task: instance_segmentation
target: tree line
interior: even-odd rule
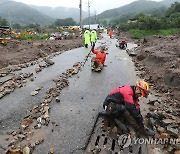
[[[101,24],[105,26],[112,27],[114,28],[117,27],[122,30],[126,30],[127,31],[131,29],[148,30],[156,30],[172,28],[180,28],[180,3],[176,2],[173,4],[172,4],[170,8],[166,9],[164,7],[158,8],[160,9],[155,9],[150,12],[146,13],[148,14],[143,13],[139,13],[135,15],[134,14],[130,14],[124,15],[118,18],[113,19],[109,21],[105,20],[101,20]],[[51,28],[63,26],[73,26],[78,24],[71,18],[67,18],[65,19],[56,19],[56,21],[47,27]],[[13,23],[11,28],[15,29],[34,28],[39,28],[42,26],[37,23],[33,23],[28,25],[24,27],[17,23],[14,24]],[[9,25],[7,20],[0,17],[0,25],[3,26],[7,26]],[[128,19],[131,19],[129,18],[133,18],[137,20],[137,22],[133,22],[127,23]]]
[[[0,17],[0,26],[8,26],[8,21],[7,20]]]
[[[74,26],[78,24],[72,19],[74,18],[68,18],[64,19],[56,19],[56,21],[47,27],[51,28],[51,27],[53,28],[63,26]],[[35,28],[40,28],[41,26],[41,25],[37,23],[33,23],[26,26],[21,26],[20,24],[16,23],[14,25],[13,23],[11,28],[16,29],[20,29]],[[7,20],[0,17],[0,26],[10,26]]]
[[[111,25],[109,26],[116,27],[117,27],[122,30],[126,30],[126,31],[131,29],[148,30],[156,30],[174,28],[180,28],[180,3],[176,2],[173,4],[172,4],[170,8],[168,8],[163,14],[162,12],[149,14],[140,13],[135,15],[136,16],[126,15],[124,16],[119,19],[115,19],[110,22]],[[137,20],[135,21],[137,22],[127,22],[127,19],[131,17]]]

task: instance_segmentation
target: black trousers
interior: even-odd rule
[[[141,114],[140,109],[136,109],[135,105],[128,103],[125,104],[126,108],[126,109],[129,113],[136,121],[138,125],[141,129],[144,129],[143,118]]]
[[[85,48],[88,48],[88,44],[85,44]]]
[[[134,118],[137,123],[139,127],[143,129],[144,128],[143,119],[142,115],[141,114],[140,109],[136,109],[135,105],[133,104],[131,104],[127,102],[123,102],[119,101],[120,99],[115,97],[111,95],[108,95],[105,100],[103,104],[104,110],[106,105],[107,107],[106,112],[109,114],[113,115],[114,117],[118,117],[123,115],[126,110],[127,110],[132,117],[133,118]],[[127,118],[129,117],[124,117]]]

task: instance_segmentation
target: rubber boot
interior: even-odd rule
[[[141,133],[146,136],[154,136],[155,134],[156,133],[152,130],[147,128],[142,128],[138,131]]]
[[[91,61],[91,70],[95,70],[93,69],[95,68],[94,61]]]
[[[115,122],[121,130],[122,130],[124,134],[129,133],[128,129],[127,128],[121,121],[115,118],[114,120]]]

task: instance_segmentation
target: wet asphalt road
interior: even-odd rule
[[[99,40],[96,46],[98,46],[105,43],[108,47],[109,54],[107,55],[106,62],[107,67],[105,67],[101,73],[91,72],[90,65],[90,58],[82,70],[76,75],[69,79],[70,83],[69,87],[65,88],[60,96],[61,102],[57,104],[54,100],[50,105],[51,108],[50,113],[50,119],[59,125],[53,128],[54,129],[53,133],[47,133],[45,137],[44,135],[45,141],[35,148],[34,152],[36,154],[43,154],[48,153],[49,149],[53,147],[56,153],[66,154],[73,153],[81,154],[82,153],[86,153],[82,150],[78,150],[84,146],[87,140],[93,125],[97,114],[102,108],[102,104],[109,91],[113,88],[126,84],[134,84],[137,78],[133,64],[130,59],[125,50],[121,50],[115,46],[116,40],[114,39],[109,39],[105,34],[104,37],[100,42]],[[45,95],[45,92],[47,88],[51,87],[53,78],[59,77],[66,69],[71,68],[74,63],[79,61],[83,61],[84,58],[88,53],[90,49],[78,48],[66,52],[54,58],[53,57],[54,65],[44,69],[43,71],[36,75],[36,78],[34,82],[30,82],[24,87],[16,90],[8,96],[0,100],[0,118],[1,122],[0,129],[0,137],[8,131],[11,130],[17,130],[22,120],[28,113],[28,109],[30,109],[36,104],[40,102]],[[31,97],[30,93],[38,87],[44,87],[37,96]],[[34,70],[35,66],[22,70],[25,72],[30,70]],[[133,47],[136,45],[128,43],[128,49]],[[0,139],[0,143],[7,147],[5,142]]]

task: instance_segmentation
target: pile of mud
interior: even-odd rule
[[[10,40],[6,46],[0,45],[0,55],[1,53],[0,60],[0,69],[8,66],[9,65],[16,65],[29,62],[32,61],[38,60],[39,58],[44,57],[52,53],[58,52],[61,51],[63,52],[71,49],[76,48],[83,46],[83,39],[79,37],[76,38],[64,40],[31,40]]]
[[[141,71],[140,76],[148,81],[154,85],[154,89],[158,92],[162,94],[167,97],[170,102],[175,101],[179,102],[180,100],[180,50],[179,52],[180,46],[180,37],[178,36],[170,36],[166,37],[162,36],[152,36],[144,39],[141,45],[136,51],[137,56],[134,58],[135,64]],[[178,105],[174,107],[179,107],[179,103]]]
[[[120,33],[118,30],[116,33],[115,31],[115,35],[118,40],[122,41],[123,40],[127,42],[134,42],[133,38],[132,40],[132,35],[127,32],[120,31]]]

